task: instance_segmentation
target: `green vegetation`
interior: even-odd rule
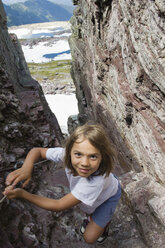
[[[60,61],[53,61],[46,63],[28,63],[28,65],[30,72],[32,76],[33,77],[38,81],[42,80],[44,78],[48,78],[49,80],[56,79],[65,79],[66,77],[66,75],[70,74],[71,62],[70,60],[64,60]]]

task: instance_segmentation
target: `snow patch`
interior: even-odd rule
[[[61,55],[60,55],[50,59],[43,56],[46,54],[51,54],[64,52],[70,50],[70,48],[67,40],[59,40],[51,45],[50,47],[48,44],[48,42],[41,42],[35,45],[34,44],[32,48],[29,46],[22,46],[22,50],[23,50],[26,61],[26,62],[31,63],[31,62],[38,63],[48,62],[52,60],[65,60],[63,59],[70,60],[71,58],[71,54],[64,53]]]
[[[46,95],[45,96],[47,101],[50,108],[57,118],[58,121],[60,126],[63,133],[68,133],[67,126],[67,121],[69,116],[72,115],[77,115],[78,113],[77,100],[75,95],[73,94],[69,95],[59,94],[54,95],[48,94]]]

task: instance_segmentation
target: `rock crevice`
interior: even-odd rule
[[[103,246],[115,248],[147,248],[162,248],[165,243],[165,235],[164,231],[165,221],[164,205],[165,195],[164,143],[165,133],[164,126],[165,122],[164,109],[164,77],[165,73],[164,54],[164,6],[160,0],[135,1],[127,0],[97,0],[93,1],[87,0],[73,0],[76,7],[71,21],[72,27],[72,35],[69,41],[72,55],[72,68],[71,72],[76,88],[79,110],[79,122],[84,123],[89,120],[95,120],[104,126],[117,151],[118,159],[115,170],[122,185],[123,191],[122,198],[110,225],[110,235]],[[49,109],[41,87],[31,76],[27,66],[19,43],[16,36],[8,34],[5,14],[1,0],[0,1],[0,135],[0,168],[4,171],[0,175],[0,194],[3,190],[5,177],[8,173],[3,169],[25,158],[28,151],[35,146],[57,146],[62,144],[63,138],[56,118]],[[77,208],[69,210],[63,213],[54,213],[40,209],[22,201],[15,200],[13,201],[5,201],[0,207],[0,227],[1,231],[0,244],[1,248],[23,248],[34,247],[38,248],[73,247],[98,247],[98,244],[86,245],[79,233],[79,227],[84,216]],[[32,182],[28,189],[31,192],[55,198],[61,197],[68,192],[68,187],[63,170],[48,162],[42,167],[38,166],[34,171]]]

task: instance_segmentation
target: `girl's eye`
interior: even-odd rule
[[[81,155],[81,153],[78,153],[78,152],[74,154],[76,157],[80,157]]]
[[[97,158],[97,156],[96,155],[91,155],[90,157],[92,160],[96,160]]]

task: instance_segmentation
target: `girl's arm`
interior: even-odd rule
[[[27,155],[23,165],[21,168],[14,171],[9,174],[6,179],[6,185],[10,185],[12,184],[14,186],[19,182],[23,180],[24,181],[23,186],[24,187],[28,184],[31,178],[32,172],[34,165],[34,163],[42,159],[46,159],[46,152],[48,148],[34,148],[30,150],[30,151]]]
[[[44,209],[46,209],[52,211],[59,211],[67,209],[72,207],[80,203],[80,201],[73,196],[71,192],[60,199],[57,199],[59,200],[49,198],[36,195],[31,194],[28,192],[24,190],[22,196],[23,198],[40,207]]]
[[[70,193],[59,199],[58,200],[40,196],[32,194],[22,189],[18,188],[13,189],[13,186],[8,186],[3,193],[5,196],[6,194],[9,199],[18,198],[22,198],[40,207],[41,208],[46,209],[52,211],[59,211],[67,209],[72,207],[80,203],[80,200],[77,199]]]

